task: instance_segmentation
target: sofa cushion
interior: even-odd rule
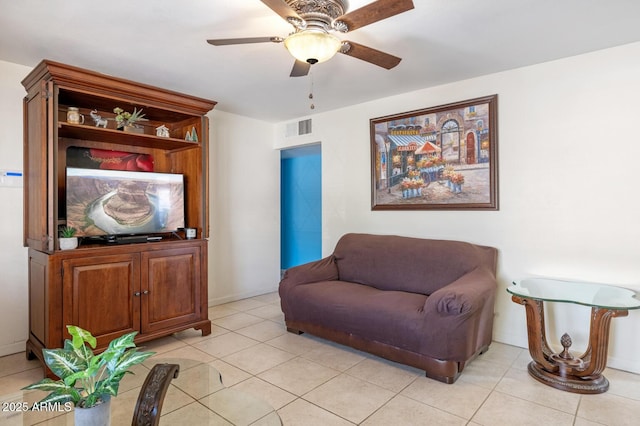
[[[295,286],[289,296],[295,298],[296,304],[290,304],[291,315],[296,321],[320,324],[334,330],[345,331],[362,338],[380,342],[414,352],[419,352],[421,342],[424,338],[424,307],[427,297],[421,294],[398,291],[382,291],[366,285],[341,281],[327,281]]]
[[[495,249],[458,241],[431,240],[389,235],[355,234],[346,234],[337,243],[334,252],[340,280],[368,285],[381,290],[396,290],[427,295],[452,282],[480,265],[486,265],[490,269],[495,267]]]

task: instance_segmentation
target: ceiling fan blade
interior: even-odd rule
[[[414,5],[412,0],[378,0],[346,14],[336,20],[346,23],[349,31],[351,31],[404,12],[413,9]]]
[[[301,20],[300,16],[298,15],[296,11],[287,5],[284,0],[261,0],[263,3],[284,19],[287,20],[287,18],[293,18]]]
[[[399,64],[401,60],[401,58],[383,52],[360,44],[349,41],[345,42],[351,47],[347,51],[339,50],[339,52],[365,61],[384,68],[389,69],[393,68]]]
[[[206,42],[215,46],[231,45],[242,44],[259,43],[268,42],[279,43],[285,40],[281,37],[274,36],[272,37],[264,37],[242,38],[218,39],[210,39]]]
[[[311,64],[302,61],[296,60],[293,67],[291,72],[290,77],[299,77],[308,75],[309,72],[311,67]]]

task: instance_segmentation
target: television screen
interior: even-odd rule
[[[89,236],[131,234],[146,234],[171,232],[184,227],[184,180],[181,174],[74,168],[68,166],[66,182],[66,216],[67,226],[77,228],[77,236]]]

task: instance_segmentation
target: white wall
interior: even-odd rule
[[[275,291],[278,285],[280,270],[280,174],[280,156],[278,151],[273,150],[273,124],[215,110],[210,113],[210,186],[211,190],[210,211],[211,232],[209,248],[209,303],[212,305]]]
[[[321,140],[323,156],[323,253],[329,254],[340,236],[347,232],[389,233],[421,237],[464,240],[497,247],[500,251],[498,276],[499,282],[494,340],[527,347],[524,307],[513,303],[505,289],[513,280],[536,275],[620,284],[640,291],[640,199],[634,185],[640,149],[637,133],[637,118],[640,114],[640,43],[625,46],[405,94],[313,116],[313,135],[284,139],[285,122],[276,129],[276,149]],[[434,211],[371,211],[369,119],[498,93],[498,133],[500,210],[494,212]],[[613,319],[609,362],[611,366],[640,373],[640,358],[634,355],[640,351],[640,309],[626,317]],[[572,336],[576,353],[585,350],[590,309],[571,305],[557,305],[548,310],[549,341],[558,349],[559,336],[566,331]]]
[[[323,252],[328,255],[338,238],[346,232],[374,232],[471,241],[500,249],[497,312],[494,334],[496,340],[526,347],[525,308],[512,302],[505,290],[511,281],[531,274],[617,283],[640,290],[640,224],[635,218],[640,202],[632,184],[640,148],[635,133],[640,107],[636,94],[640,93],[640,43],[635,44],[414,92],[313,116],[313,135],[297,138],[283,139],[285,123],[274,125],[215,110],[211,113],[211,238],[209,246],[209,303],[214,304],[275,290],[279,279],[279,149],[322,141],[323,163]],[[496,212],[370,211],[369,118],[498,93],[500,210]],[[21,351],[28,332],[27,283],[27,252],[22,246],[21,190],[0,188],[0,233],[9,239],[0,242],[0,284],[7,297],[0,298],[0,355]],[[0,61],[0,168],[22,168],[22,79],[30,69]],[[631,311],[629,317],[613,319],[610,366],[640,373],[640,360],[631,356],[640,352],[640,311]],[[552,343],[565,330],[572,335],[577,352],[586,341],[588,313],[585,308],[563,305],[549,312]]]
[[[24,343],[28,335],[28,314],[27,251],[22,245],[23,228],[22,187],[0,187],[0,260],[0,290],[2,295],[0,299],[0,356],[25,350]],[[26,93],[20,82],[30,72],[30,68],[6,62],[0,60],[0,169],[22,171],[23,146],[22,131],[22,101]]]

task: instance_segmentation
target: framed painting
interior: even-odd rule
[[[483,97],[425,109],[370,119],[371,157],[372,210],[498,210],[497,106],[497,95]]]

